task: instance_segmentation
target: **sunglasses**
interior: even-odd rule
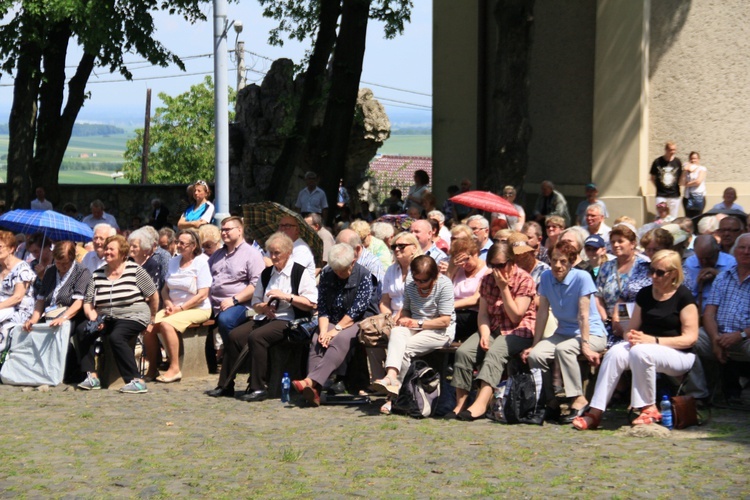
[[[404,251],[407,247],[413,245],[409,243],[402,243],[400,244],[393,244],[389,247],[394,251]]]
[[[510,264],[510,260],[502,263],[495,263],[491,262],[488,266],[492,269],[504,269]]]
[[[413,281],[419,284],[424,284],[428,283],[432,281],[432,278],[423,279],[419,279],[415,277],[413,277]]]
[[[649,275],[655,275],[658,277],[663,277],[672,270],[666,270],[656,269],[650,266],[648,267]]]

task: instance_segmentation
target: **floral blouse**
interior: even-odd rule
[[[15,306],[15,311],[9,319],[10,323],[20,324],[28,320],[33,312],[35,303],[32,284],[37,278],[36,274],[26,262],[20,261],[0,283],[0,300],[5,300],[11,297],[15,290],[16,285],[22,282],[26,282],[29,285],[23,298],[19,304]]]
[[[599,273],[597,277],[596,284],[598,289],[596,296],[604,300],[607,312],[611,317],[615,305],[626,288],[634,273],[644,261],[647,269],[648,261],[644,256],[637,254],[631,268],[630,272],[623,274],[618,273],[618,267],[616,258],[601,265]]]

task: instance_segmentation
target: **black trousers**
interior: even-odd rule
[[[145,327],[142,323],[132,320],[114,319],[104,324],[105,328],[97,335],[86,335],[84,331],[86,322],[81,323],[76,330],[81,354],[81,372],[95,372],[95,341],[98,336],[102,336],[109,342],[118,370],[124,381],[128,383],[132,380],[140,377],[134,355],[134,351],[129,342],[138,335]]]
[[[249,353],[251,358],[250,379],[250,391],[262,390],[267,389],[268,351],[270,347],[284,341],[284,331],[289,321],[284,320],[273,320],[269,322],[256,322],[251,320],[231,330],[228,343],[224,347],[224,356],[218,386],[223,386],[229,381],[233,381],[234,375],[230,376],[230,372],[239,357],[240,353],[246,344],[249,348]]]

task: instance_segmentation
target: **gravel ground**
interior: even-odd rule
[[[0,497],[77,498],[130,497],[278,498],[283,497],[341,498],[354,496],[412,498],[497,497],[506,493],[518,497],[706,497],[750,497],[748,479],[750,452],[750,413],[715,409],[710,422],[703,427],[669,433],[667,437],[632,437],[623,411],[608,413],[602,431],[577,432],[570,427],[547,424],[541,427],[500,425],[486,420],[470,423],[379,415],[379,401],[358,407],[325,406],[316,409],[282,405],[277,399],[253,404],[226,398],[208,398],[202,391],[213,388],[216,376],[167,385],[149,384],[149,394],[127,395],[105,390],[86,392],[63,386],[44,392],[0,385],[0,412],[3,430],[0,445]]]

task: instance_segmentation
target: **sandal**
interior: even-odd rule
[[[660,422],[662,420],[662,416],[659,411],[654,408],[644,411],[642,411],[639,416],[632,421],[631,425],[647,425]]]
[[[380,407],[380,413],[386,415],[390,415],[391,413],[391,406],[392,404],[390,400],[389,400]]]
[[[375,381],[368,387],[372,390],[381,395],[390,394],[398,394],[400,388],[400,384],[396,381],[394,385],[394,380],[389,377],[390,376],[386,376],[381,379]]]
[[[592,430],[598,428],[601,422],[601,415],[596,416],[589,412],[585,412],[582,416],[575,417],[572,421],[572,424],[575,429],[580,430]],[[591,423],[588,423],[587,418],[591,419]]]

